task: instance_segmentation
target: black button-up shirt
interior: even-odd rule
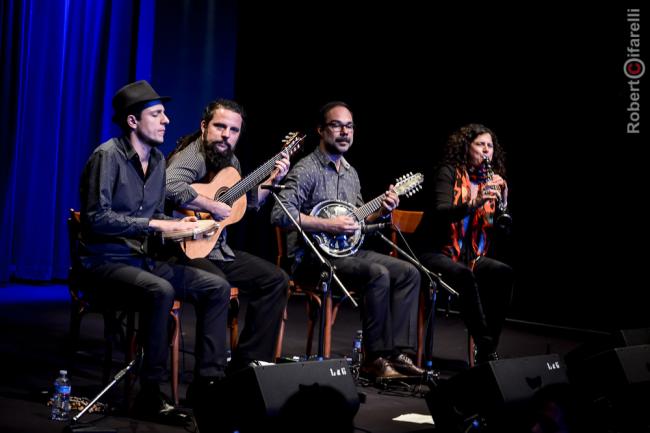
[[[82,241],[80,249],[84,265],[116,260],[142,264],[142,257],[149,253],[147,246],[147,238],[150,232],[148,224],[151,219],[172,219],[164,215],[165,185],[165,166],[163,154],[156,148],[151,149],[146,176],[143,172],[139,157],[126,137],[111,139],[99,146],[89,158],[82,175],[80,188],[82,232]]]

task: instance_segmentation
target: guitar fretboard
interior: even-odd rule
[[[279,152],[272,158],[260,166],[247,176],[236,183],[217,199],[217,200],[232,206],[234,202],[265,179],[273,170],[276,162],[282,158],[284,154],[291,155],[299,146],[306,136],[295,134],[291,140],[284,149]]]
[[[239,181],[221,196],[218,200],[232,206],[235,201],[261,182],[266,177],[271,173],[275,165],[275,162],[282,158],[282,152],[280,152],[247,176]]]
[[[383,194],[366,203],[358,208],[354,211],[355,216],[357,217],[359,221],[364,221],[366,217],[367,217],[374,212],[380,208],[383,200],[384,195]]]

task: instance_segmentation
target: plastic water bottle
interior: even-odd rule
[[[360,366],[362,364],[363,360],[362,342],[363,334],[362,330],[357,330],[353,341],[352,360],[352,365]]]
[[[54,383],[54,387],[55,389],[52,401],[51,420],[68,421],[70,418],[71,406],[70,402],[71,386],[66,370],[60,370],[60,374]]]

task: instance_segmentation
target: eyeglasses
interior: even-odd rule
[[[343,124],[337,121],[333,121],[326,124],[326,126],[330,128],[333,132],[339,132],[344,128],[348,129],[353,131],[355,127],[354,123],[349,122],[351,123]]]

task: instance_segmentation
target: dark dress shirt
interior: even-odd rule
[[[82,262],[86,265],[98,264],[107,261],[120,261],[140,266],[143,257],[154,252],[148,246],[148,236],[151,232],[148,224],[151,219],[172,219],[164,215],[165,170],[164,157],[157,148],[151,150],[146,176],[143,172],[138,155],[126,137],[111,139],[97,147],[87,162],[80,183],[82,234],[81,250]]]

